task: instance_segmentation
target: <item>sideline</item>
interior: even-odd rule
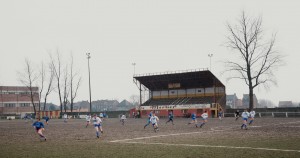
[[[109,141],[113,143],[117,142],[121,142],[135,140],[149,139],[152,138],[165,137],[172,136],[185,135],[196,134],[203,133],[212,132],[216,132],[225,131],[223,130],[213,130],[209,131],[205,131],[197,132],[181,133],[172,134],[164,135],[158,135],[146,137],[141,137],[129,139],[124,139],[111,141]]]
[[[206,145],[201,145],[185,144],[177,144],[161,143],[152,143],[136,142],[121,142],[124,143],[131,144],[135,144],[152,145],[157,145],[174,146],[180,146],[193,147],[197,147],[214,148],[221,148],[238,149],[244,149],[259,150],[274,151],[291,152],[299,152],[300,154],[300,150],[296,150],[282,149],[266,148],[260,148],[248,147],[244,147],[228,146],[222,146]]]

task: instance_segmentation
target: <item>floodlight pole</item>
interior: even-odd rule
[[[135,69],[136,63],[132,63],[134,69],[133,73],[133,77],[135,74]]]
[[[89,90],[90,104],[90,112],[92,112],[92,108],[91,99],[91,87],[90,74],[90,66],[89,62],[90,58],[91,58],[90,53],[86,53],[88,61],[88,65],[89,79]]]
[[[210,72],[211,70],[211,59],[213,55],[214,54],[208,54],[208,56],[210,59]]]

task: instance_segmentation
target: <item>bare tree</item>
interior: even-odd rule
[[[81,83],[81,76],[80,78],[79,76],[77,80],[78,73],[76,72],[75,74],[73,71],[73,54],[71,54],[71,58],[70,73],[70,100],[71,101],[70,104],[71,112],[73,112],[73,108],[74,100],[75,99],[77,95],[78,89]],[[76,82],[75,84],[74,86],[74,82]]]
[[[140,101],[140,97],[137,95],[131,95],[130,98],[130,102],[136,107],[139,105]]]
[[[55,58],[54,60],[52,56],[50,53],[51,64],[53,68],[57,84],[57,88],[59,97],[60,105],[60,110],[62,114],[63,101],[62,100],[61,84],[60,79],[61,81],[61,75],[62,71],[61,73],[62,66],[60,54],[58,49],[56,54],[57,56],[57,61],[55,61]]]
[[[66,113],[67,107],[67,103],[69,102],[68,100],[70,89],[69,91],[68,80],[68,75],[69,77],[68,72],[68,70],[67,65],[64,71],[65,71],[63,78],[63,102],[64,110]]]
[[[43,111],[47,110],[46,109],[47,102],[47,98],[49,95],[54,89],[53,83],[54,81],[54,75],[55,77],[54,70],[52,64],[49,64],[49,71],[48,80],[48,84],[44,97],[44,102]]]
[[[35,116],[37,114],[36,110],[36,106],[34,102],[35,98],[38,98],[37,87],[33,87],[33,84],[34,86],[36,82],[38,78],[38,77],[35,72],[31,63],[28,59],[25,59],[25,65],[23,73],[19,72],[19,80],[23,85],[27,87],[30,92],[30,99],[33,106]]]
[[[39,114],[41,109],[41,104],[42,94],[44,86],[45,78],[45,73],[44,64],[42,61],[41,66],[40,75],[39,80],[40,78],[40,84],[39,89],[40,87],[39,96],[38,110]]]
[[[229,33],[227,37],[227,47],[231,49],[236,53],[237,53],[238,57],[235,61],[226,61],[226,71],[233,72],[232,76],[227,79],[241,79],[245,82],[249,89],[249,100],[250,98],[249,107],[251,109],[253,109],[253,89],[261,85],[265,86],[265,88],[269,88],[269,84],[276,84],[274,72],[282,63],[282,56],[278,52],[274,50],[274,46],[276,37],[275,33],[269,40],[265,40],[265,36],[262,27],[262,17],[255,18],[251,18],[246,15],[244,11],[242,14],[236,25],[227,24],[227,26]]]

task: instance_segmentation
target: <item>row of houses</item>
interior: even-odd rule
[[[241,99],[239,99],[235,93],[232,95],[226,95],[226,106],[232,108],[237,109],[241,109],[248,108],[249,106],[249,95],[247,94],[243,94],[243,98]],[[252,107],[257,108],[258,104],[258,100],[255,94],[253,96],[253,102],[254,106]]]
[[[247,94],[243,94],[243,98],[241,99],[239,99],[235,93],[234,94],[226,96],[226,105],[228,108],[239,109],[244,109],[249,107],[249,95]],[[273,103],[267,103],[269,102],[265,100],[258,102],[258,100],[255,94],[253,96],[254,101],[253,99],[254,108],[273,108],[276,106],[280,108],[289,107],[299,107],[300,105],[299,103],[294,103],[291,101],[279,101],[278,105],[276,105]]]

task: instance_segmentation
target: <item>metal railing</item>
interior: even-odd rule
[[[133,78],[134,77],[138,77],[147,76],[159,75],[172,74],[184,73],[191,72],[203,71],[207,71],[210,69],[206,68],[197,68],[199,69],[194,69],[182,70],[172,71],[158,72],[152,73],[138,74],[134,74]]]
[[[255,117],[261,117],[259,118],[268,117],[288,117],[286,118],[291,117],[300,117],[300,112],[257,112],[255,115]],[[235,113],[224,113],[224,117],[235,117]],[[240,114],[241,116],[241,113]]]

